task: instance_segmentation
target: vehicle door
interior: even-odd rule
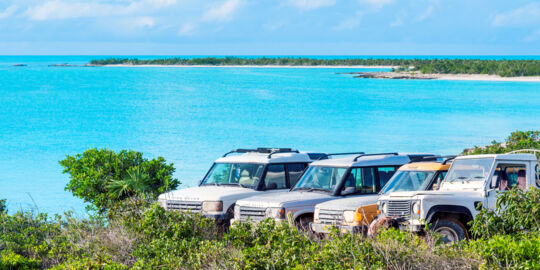
[[[496,165],[495,169],[488,185],[487,195],[486,202],[486,207],[492,209],[495,207],[496,201],[498,196],[503,193],[513,188],[518,188],[526,190],[527,186],[527,169],[528,164],[526,162],[504,161],[498,161]]]

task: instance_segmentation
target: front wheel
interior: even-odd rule
[[[303,216],[305,217],[300,217],[296,223],[296,225],[299,230],[306,231],[311,231],[311,229],[310,225],[313,221],[313,217],[311,216]]]
[[[434,225],[432,230],[436,233],[442,236],[443,243],[450,243],[460,241],[466,239],[466,230],[462,223],[455,219],[449,218],[443,218],[435,221]]]

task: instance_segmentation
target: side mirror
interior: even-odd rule
[[[274,181],[273,183],[270,183],[266,185],[265,190],[268,190],[277,189],[277,185]]]
[[[356,188],[357,187],[345,187],[345,188],[341,194],[342,195],[346,195],[355,193],[357,191]]]

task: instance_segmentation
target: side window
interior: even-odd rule
[[[300,163],[292,163],[286,165],[289,176],[289,187],[294,187],[301,176],[306,166],[306,164]]]
[[[440,186],[440,184],[444,179],[447,173],[446,171],[441,171],[443,172],[439,172],[434,180],[427,189],[428,190],[438,190],[438,189]]]
[[[375,179],[374,174],[376,170],[372,167],[365,167],[361,168],[354,168],[352,169],[348,179],[346,181],[344,186],[344,190],[346,194],[359,193],[367,193],[367,194],[376,192]]]
[[[536,186],[539,187],[540,187],[540,167],[537,167],[540,165],[536,164]]]
[[[498,164],[498,165],[492,179],[491,187],[496,189],[502,191],[508,190],[512,188],[517,187],[521,189],[526,190],[527,186],[526,177],[526,166],[523,164]]]
[[[377,171],[379,178],[379,187],[381,188],[385,186],[385,185],[388,181],[393,175],[396,171],[396,167],[379,167],[378,166]]]
[[[280,189],[287,188],[286,181],[285,173],[285,169],[283,164],[272,164],[274,165],[269,165],[267,171],[265,179],[265,189]]]

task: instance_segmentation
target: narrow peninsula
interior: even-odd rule
[[[475,59],[426,59],[372,58],[341,58],[327,59],[303,57],[220,57],[186,58],[173,57],[175,58],[149,59],[125,58],[113,58],[93,60],[87,66],[108,66],[133,67],[137,66],[148,67],[277,67],[322,68],[358,68],[387,69],[382,71],[370,72],[349,72],[358,78],[393,79],[429,79],[452,80],[478,80],[501,81],[523,81],[540,82],[540,60],[497,60]]]

